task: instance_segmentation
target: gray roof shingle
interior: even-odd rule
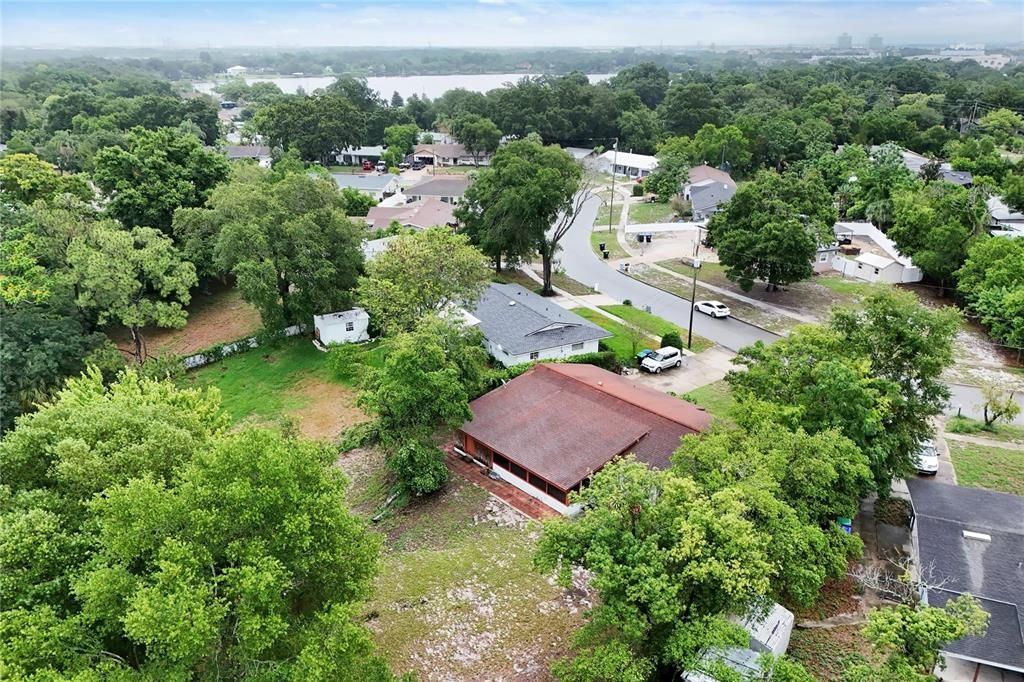
[[[493,343],[500,344],[507,353],[515,355],[557,347],[563,345],[611,337],[610,333],[554,303],[516,284],[506,284],[492,283],[484,292],[471,314],[480,320],[480,328],[486,338]]]
[[[911,494],[920,549],[920,563],[931,567],[937,579],[948,581],[940,589],[928,591],[928,603],[939,607],[959,593],[971,593],[991,616],[985,636],[965,638],[945,647],[949,654],[987,662],[1000,667],[1024,671],[1024,552],[1024,497],[921,480],[913,479],[908,482]],[[964,538],[964,530],[987,534],[991,540]]]
[[[736,186],[716,182],[702,185],[692,185],[690,189],[690,196],[692,208],[695,213],[706,213],[711,210],[716,209],[722,204],[731,199],[736,192]]]

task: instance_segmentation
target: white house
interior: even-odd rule
[[[488,165],[490,161],[490,155],[486,153],[480,153],[476,159],[461,143],[433,143],[431,144],[418,144],[408,158],[414,161],[418,161],[430,165],[440,166],[473,165]]]
[[[228,75],[235,76],[243,75],[248,71],[247,67],[239,65],[234,65],[236,66],[229,67],[225,70]]]
[[[229,161],[232,160],[250,159],[256,162],[260,167],[269,168],[272,164],[272,155],[270,147],[263,145],[228,145],[223,150]]]
[[[835,224],[834,231],[840,239],[840,245],[833,255],[832,268],[845,276],[871,282],[910,283],[921,281],[923,277],[921,270],[915,266],[910,258],[901,254],[895,244],[875,226],[868,222],[840,222]],[[847,244],[855,250],[851,252],[843,244]],[[860,246],[860,252],[855,251]],[[816,267],[816,271],[822,271]]]
[[[391,174],[351,174],[335,173],[331,175],[339,189],[353,188],[370,195],[379,202],[395,195],[399,192],[399,176]]]
[[[609,150],[598,156],[595,165],[599,171],[611,174],[624,175],[633,178],[646,177],[658,167],[657,157],[613,150]]]
[[[993,236],[1024,237],[1024,213],[1011,209],[999,196],[991,196],[987,201],[987,205],[990,215],[990,231]]]
[[[369,340],[368,328],[369,322],[369,315],[361,308],[354,308],[349,310],[318,316],[314,315],[314,338],[322,346],[327,346],[332,344],[355,343]]]
[[[536,360],[553,359],[598,352],[599,341],[613,335],[556,304],[552,300],[540,296],[517,284],[504,284],[492,283],[466,317],[469,324],[478,325],[485,338],[485,345],[492,356],[507,367]]]
[[[372,145],[370,146],[365,146],[346,148],[340,151],[336,155],[336,159],[339,165],[360,165],[365,161],[376,163],[382,156],[384,149],[383,145]]]

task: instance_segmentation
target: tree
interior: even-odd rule
[[[701,671],[709,664],[702,655],[719,647],[745,646],[749,636],[727,616],[748,613],[769,591],[772,566],[768,556],[769,536],[747,518],[748,506],[733,492],[705,493],[695,481],[648,468],[631,457],[611,462],[596,473],[577,498],[587,510],[575,519],[556,519],[545,524],[535,560],[540,571],[556,571],[560,584],[570,585],[574,567],[589,570],[600,597],[584,626],[574,638],[575,660],[560,667],[564,679],[577,680],[668,678],[672,672]]]
[[[624,111],[620,116],[617,123],[621,132],[619,144],[621,148],[626,149],[642,154],[649,154],[655,151],[661,130],[661,124],[656,114],[651,110],[644,108]]]
[[[214,395],[146,379],[130,371],[108,388],[96,371],[70,383],[54,400],[23,420],[0,444],[7,491],[2,517],[6,532],[0,555],[4,567],[0,640],[7,671],[20,678],[36,675],[236,679],[257,669],[279,679],[389,680],[392,676],[374,654],[368,632],[356,624],[355,605],[368,595],[377,567],[380,540],[346,509],[344,480],[328,449],[257,428],[226,434],[227,420]]]
[[[101,150],[96,156],[94,178],[97,185],[109,198],[108,212],[128,227],[154,227],[170,233],[174,210],[181,207],[198,207],[204,203],[215,186],[227,178],[229,169],[227,159],[213,151],[207,151],[195,136],[183,134],[173,129],[147,130],[135,127],[127,136],[127,148],[114,147]]]
[[[982,129],[993,136],[999,144],[1006,146],[1017,135],[1024,131],[1024,116],[1005,108],[999,108],[991,111],[980,118],[979,123]]]
[[[751,159],[750,144],[742,131],[736,125],[727,125],[719,128],[712,124],[704,124],[694,137],[693,144],[697,157],[709,165],[715,166],[728,163],[732,169],[743,169],[749,164]]]
[[[477,245],[493,259],[499,270],[502,255],[516,262],[534,252],[540,253],[543,263],[543,295],[554,295],[551,285],[552,263],[564,237],[583,203],[589,196],[589,182],[584,180],[582,169],[568,153],[555,146],[544,146],[534,140],[524,139],[504,144],[494,156],[490,165],[480,171],[477,179],[467,190],[464,204],[458,207],[457,216]]]
[[[1024,174],[1007,174],[1003,181],[1003,197],[1009,206],[1019,211],[1024,211]]]
[[[984,401],[983,408],[983,415],[985,426],[990,426],[999,421],[1011,423],[1021,410],[1021,406],[1014,398],[1015,390],[1007,390],[996,384],[988,383],[981,387]]]
[[[177,328],[184,326],[188,315],[185,309],[191,298],[190,290],[198,282],[193,264],[183,260],[171,241],[156,229],[138,227],[125,231],[110,223],[99,224],[92,236],[74,240],[68,248],[67,259],[71,278],[77,290],[76,303],[81,309],[96,311],[99,324],[118,323],[128,328],[132,334],[135,360],[140,363],[146,358],[142,328],[148,325]]]
[[[86,181],[80,176],[73,175],[65,176],[59,175],[52,165],[40,159],[33,154],[21,153],[12,153],[0,158],[0,189],[13,200],[25,204],[31,204],[38,200],[50,201],[60,194],[66,193],[71,194],[83,200],[90,200],[94,197]]]
[[[863,632],[877,653],[885,657],[878,668],[865,664],[856,664],[845,673],[843,679],[849,682],[864,682],[868,680],[924,682],[934,679],[933,671],[937,665],[945,665],[939,651],[945,646],[966,636],[982,636],[987,629],[988,615],[970,594],[963,594],[950,600],[942,607],[920,606],[916,608],[906,605],[872,609]]]
[[[448,310],[452,306],[470,306],[478,299],[489,280],[486,258],[462,236],[454,233],[448,228],[436,227],[395,238],[384,252],[366,264],[366,275],[358,279],[358,298],[373,320],[388,334],[411,331],[424,316]]]
[[[284,149],[297,148],[303,160],[319,162],[323,166],[329,165],[335,153],[339,150],[360,145],[363,140],[366,125],[365,114],[347,98],[332,94],[322,94],[309,97],[296,95],[279,98],[257,111],[252,121],[254,126],[272,146]]]
[[[965,262],[970,245],[988,228],[989,216],[984,193],[977,189],[968,190],[952,183],[933,183],[914,190],[907,190],[894,195],[894,209],[892,226],[888,234],[903,254],[910,256],[926,275],[940,282],[943,288]]]
[[[614,76],[607,81],[608,86],[616,90],[626,91],[635,93],[647,108],[654,109],[661,103],[669,86],[670,78],[668,70],[651,62],[646,62],[619,70]]]
[[[846,213],[851,217],[856,218],[867,217],[878,227],[884,231],[893,226],[895,209],[893,199],[897,193],[915,187],[914,177],[904,164],[901,150],[895,144],[885,144],[873,152],[870,162],[859,162],[860,154],[854,154],[851,159],[855,165],[848,169],[852,174],[843,180],[849,183],[850,205]]]
[[[769,290],[810,277],[813,272],[812,262],[819,246],[829,243],[834,239],[832,227],[837,217],[831,197],[818,174],[813,171],[802,177],[793,173],[782,175],[764,170],[753,181],[742,186],[720,212],[714,215],[709,225],[709,231],[718,250],[720,262],[727,267],[727,276],[748,292],[756,279],[767,283]]]
[[[377,204],[373,196],[352,187],[347,187],[340,190],[342,208],[347,216],[366,216],[371,208]]]
[[[834,309],[829,326],[842,335],[844,345],[851,352],[870,359],[870,376],[893,383],[899,387],[898,396],[889,396],[889,408],[882,422],[891,444],[882,466],[873,465],[880,494],[889,489],[891,477],[910,472],[919,444],[934,435],[930,420],[943,412],[949,397],[949,387],[940,380],[942,372],[953,363],[953,344],[960,325],[960,312],[953,308],[931,309],[923,306],[912,293],[882,290],[865,297],[860,310]]]
[[[474,164],[478,165],[481,157],[495,152],[498,148],[502,133],[491,119],[471,113],[463,112],[450,121],[450,131],[474,158]]]
[[[404,106],[404,101],[401,95],[397,91],[393,91],[390,102],[390,106],[396,108],[400,108]]]
[[[384,143],[387,147],[389,151],[395,149],[402,159],[413,152],[419,131],[418,126],[414,124],[391,125],[384,129]]]
[[[213,218],[221,227],[216,241],[215,261],[220,269],[235,274],[243,297],[259,309],[264,327],[276,330],[290,324],[311,322],[311,316],[346,309],[353,301],[352,293],[362,268],[361,235],[359,229],[346,217],[344,199],[332,181],[311,177],[304,172],[279,175],[252,167],[249,176],[241,175],[215,192],[208,203]]]
[[[717,98],[706,84],[701,83],[673,84],[667,91],[665,98],[658,107],[658,113],[666,130],[673,135],[694,135],[704,124],[720,125],[723,121],[725,112],[723,103]]]
[[[1024,241],[1007,237],[980,237],[970,246],[964,266],[956,273],[959,292],[966,302],[968,310],[978,317],[979,321],[988,327],[992,337],[1002,344],[1024,348]]]

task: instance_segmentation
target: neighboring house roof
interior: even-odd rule
[[[1000,222],[1024,222],[1024,214],[1009,207],[1002,198],[995,196],[990,196],[987,201],[987,207],[993,221]]]
[[[970,172],[954,170],[949,162],[940,162],[939,172],[942,180],[964,186],[973,184],[973,177]],[[915,175],[919,175],[923,166],[933,160],[912,150],[900,149],[905,167]],[[880,149],[881,145],[875,145],[870,148],[872,153]]]
[[[592,365],[543,363],[537,365],[515,379],[475,400],[469,405],[475,417],[461,428],[464,432],[560,487],[569,489],[622,452],[633,452],[642,461],[662,468],[666,467],[682,436],[709,428],[711,417],[694,405]]]
[[[397,176],[390,174],[346,174],[336,173],[331,175],[335,182],[339,188],[346,188],[350,187],[356,189],[370,192],[383,191],[393,182],[397,180]]]
[[[472,156],[461,143],[434,143],[432,144],[419,144],[415,146],[413,154],[415,156],[428,154],[443,158],[455,158],[468,157]]]
[[[715,209],[732,198],[736,191],[736,185],[717,182],[708,182],[705,184],[691,185],[690,192],[690,201],[694,212],[703,214]]]
[[[586,158],[593,154],[594,150],[592,148],[564,147],[563,150],[570,154],[574,159],[578,161]]]
[[[646,155],[636,154],[628,152],[610,150],[603,153],[600,158],[606,160],[610,163],[614,163],[619,166],[635,168],[649,171],[655,169],[658,165],[657,157]]]
[[[229,145],[224,148],[226,156],[230,160],[252,158],[252,159],[267,158],[271,157],[271,151],[270,147],[261,145]]]
[[[432,196],[402,206],[386,207],[374,207],[370,209],[366,217],[367,226],[371,228],[384,228],[393,221],[398,221],[401,225],[419,228],[448,225],[456,222],[453,205]]]
[[[363,308],[357,308],[321,315],[313,315],[314,324],[319,327],[327,327],[353,321],[370,319],[368,314]]]
[[[553,348],[565,345],[610,337],[612,334],[553,302],[532,292],[517,284],[491,283],[474,308],[468,311],[480,321],[480,328],[484,335],[491,343],[498,344],[511,355],[516,355]]]
[[[927,598],[929,605],[938,606],[962,593],[971,593],[991,616],[985,636],[964,638],[944,648],[949,655],[1024,672],[1024,572],[1020,563],[1024,555],[1024,497],[912,478],[908,482],[915,518],[921,566],[930,568],[936,579],[946,581],[940,590],[928,589]],[[965,537],[964,532],[984,534],[981,538]]]
[[[865,264],[875,268],[883,269],[897,262],[890,258],[872,253],[864,253],[859,255],[855,259],[856,262]]]
[[[384,151],[384,147],[381,145],[374,145],[370,146],[365,146],[345,148],[339,151],[338,154],[342,155],[365,156],[369,156],[380,157]]]
[[[464,176],[453,175],[434,177],[423,181],[405,190],[405,195],[410,196],[462,197],[470,183],[470,179]]]
[[[364,240],[361,245],[361,250],[366,261],[371,260],[381,253],[387,250],[390,244],[397,237],[391,236],[373,240]]]
[[[690,167],[688,174],[688,182],[692,185],[699,185],[707,183],[717,183],[729,185],[735,189],[736,183],[727,172],[705,165]]]

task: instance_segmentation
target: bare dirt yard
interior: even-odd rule
[[[420,680],[468,681],[487,680],[524,681],[551,680],[549,669],[553,661],[568,654],[571,634],[580,624],[592,598],[581,575],[572,589],[564,589],[533,569],[532,557],[541,526],[524,516],[455,473],[442,491],[425,499],[416,499],[372,527],[385,535],[384,563],[371,600],[365,605],[363,616],[380,650],[396,672],[415,671]],[[350,502],[359,513],[371,515],[388,492],[383,454],[375,449],[361,449],[341,455],[339,465],[351,479]]]
[[[239,291],[234,288],[217,288],[209,294],[196,293],[188,307],[188,322],[183,329],[167,329],[148,327],[143,330],[147,354],[152,357],[170,354],[186,356],[217,344],[233,341],[253,334],[260,329],[261,323],[258,311],[251,305],[243,300]],[[130,333],[124,329],[115,329],[109,335],[119,347],[128,351],[131,347]]]

